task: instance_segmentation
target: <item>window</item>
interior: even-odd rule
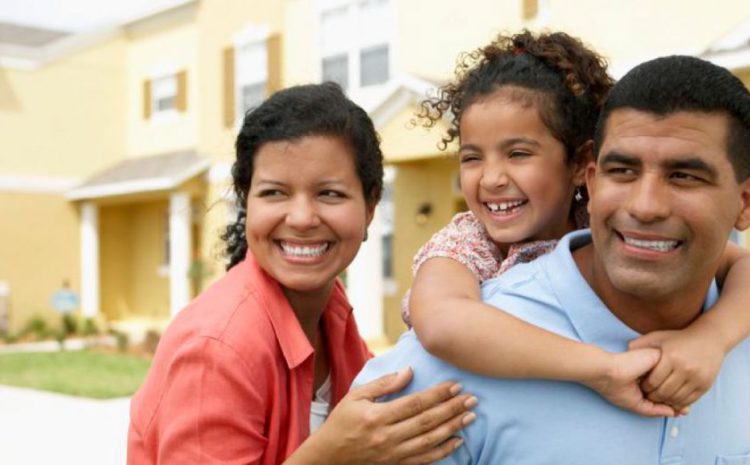
[[[321,79],[325,81],[330,80],[338,83],[345,89],[366,87],[387,82],[390,76],[390,25],[391,25],[388,0],[357,0],[347,2],[335,8],[324,9],[321,14]]]
[[[186,91],[187,75],[185,71],[181,71],[176,73],[163,73],[157,77],[144,81],[144,87],[143,91],[144,99],[144,119],[150,119],[154,116],[172,114],[176,112],[183,112],[187,110],[187,98]]]
[[[282,76],[282,46],[280,34],[272,34],[268,26],[247,26],[235,35],[233,46],[224,49],[223,58],[224,90],[224,125],[228,128],[234,128],[242,119],[247,111],[260,105],[270,94],[283,87]]]
[[[155,115],[157,113],[176,109],[177,91],[177,80],[175,75],[171,75],[152,80],[152,111]]]
[[[263,101],[266,96],[267,81],[268,75],[268,57],[266,43],[265,41],[248,43],[236,49],[236,99],[235,106],[237,110],[237,118],[240,119],[248,110],[257,106]]]

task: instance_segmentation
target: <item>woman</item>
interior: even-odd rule
[[[346,393],[352,380],[370,355],[358,332],[338,275],[350,264],[363,241],[382,188],[382,155],[373,125],[366,113],[345,97],[338,85],[328,84],[293,87],[276,94],[246,116],[235,146],[237,157],[232,172],[239,209],[238,219],[224,234],[230,259],[229,272],[182,311],[164,334],[145,383],[132,400],[128,463],[140,464],[427,463],[446,456],[461,444],[450,436],[475,418],[469,411],[477,399],[459,392],[460,386],[449,382],[390,403],[374,403],[376,398],[403,388],[412,376],[408,369]]]

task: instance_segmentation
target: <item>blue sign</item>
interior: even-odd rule
[[[68,288],[62,288],[54,293],[51,299],[51,307],[62,314],[66,314],[71,313],[79,307],[79,299],[77,294]]]

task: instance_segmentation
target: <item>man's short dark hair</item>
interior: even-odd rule
[[[652,60],[639,65],[626,74],[612,89],[599,116],[595,136],[595,153],[597,157],[602,145],[609,115],[616,109],[629,108],[662,116],[682,111],[689,111],[726,114],[730,119],[726,146],[728,157],[733,166],[737,181],[742,182],[750,176],[750,92],[739,79],[726,69],[701,59],[689,56],[669,56]]]

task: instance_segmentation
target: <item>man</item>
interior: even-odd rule
[[[696,58],[674,56],[651,61],[634,68],[612,90],[599,121],[595,146],[597,162],[588,167],[587,180],[590,196],[591,231],[579,231],[566,235],[551,254],[515,268],[482,286],[483,299],[527,321],[570,338],[597,345],[609,351],[621,351],[642,332],[684,328],[717,299],[714,277],[730,231],[750,227],[750,95],[741,82],[726,70]],[[727,355],[714,386],[693,406],[689,415],[675,418],[647,418],[616,407],[581,385],[556,381],[491,379],[464,372],[427,354],[412,332],[406,334],[391,352],[368,363],[356,382],[361,382],[408,364],[414,368],[414,380],[409,389],[417,390],[445,379],[454,379],[479,398],[476,421],[462,433],[465,443],[446,463],[479,464],[750,464],[750,340],[745,340]]]

